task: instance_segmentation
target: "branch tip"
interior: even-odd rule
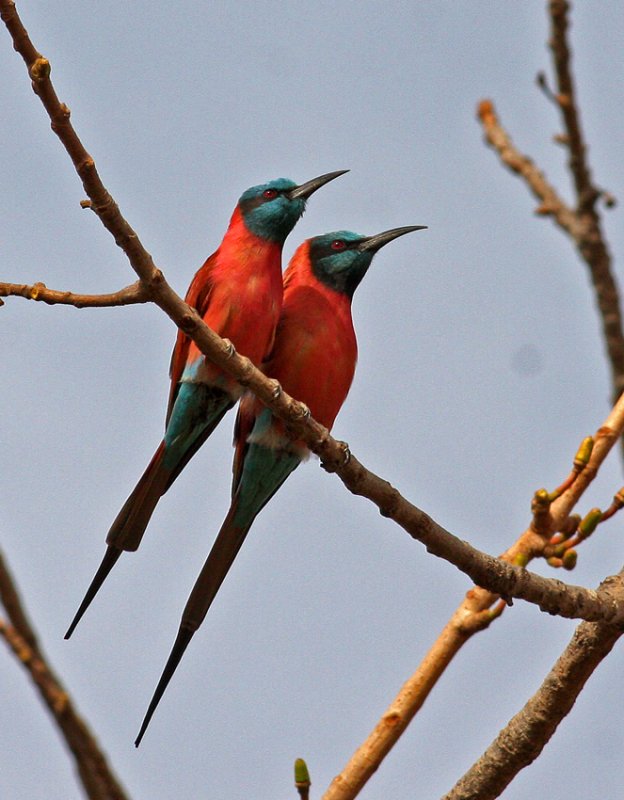
[[[478,117],[486,126],[496,121],[496,114],[493,102],[489,99],[483,99],[478,103],[477,112]]]

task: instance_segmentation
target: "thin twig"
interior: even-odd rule
[[[18,594],[16,585],[0,552],[0,598],[7,614],[8,622],[0,619],[0,637],[4,639],[10,650],[28,673],[33,683],[61,732],[74,757],[78,773],[89,798],[93,800],[128,800],[128,796],[121,787],[91,731],[77,711],[73,702],[50,666],[38,643],[37,638]]]
[[[539,203],[536,213],[543,216],[552,216],[561,229],[576,240],[581,236],[578,219],[573,209],[568,206],[542,172],[529,157],[520,152],[513,143],[509,135],[500,122],[493,101],[485,99],[479,102],[477,113],[483,127],[487,143],[496,150],[502,162],[513,172],[523,179]]]
[[[110,294],[88,295],[50,289],[40,282],[30,285],[6,283],[0,283],[0,297],[16,296],[52,305],[56,304],[69,305],[79,308],[108,307],[113,307],[150,302],[151,298],[139,280],[133,284],[118,291]]]
[[[541,753],[562,720],[570,711],[589,677],[611,650],[624,631],[619,627],[606,624],[582,622],[577,628],[572,639],[547,676],[538,690],[519,713],[513,717],[486,751],[442,800],[492,800],[498,797],[521,770],[533,762]],[[620,604],[624,603],[624,580],[621,573],[604,581],[597,593],[610,595],[613,601]]]

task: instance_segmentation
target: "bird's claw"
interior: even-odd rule
[[[281,384],[276,380],[272,379],[270,380],[271,386],[271,397],[275,400],[279,398],[283,392]]]
[[[236,354],[236,350],[233,343],[228,339],[224,337],[223,341],[226,347],[226,351],[225,354],[227,358],[231,358]]]
[[[305,404],[301,402],[298,402],[298,406],[296,410],[297,412],[296,417],[297,415],[297,420],[305,420],[310,419],[311,413],[309,407]]]
[[[336,471],[337,469],[345,467],[351,461],[351,452],[348,443],[342,441],[338,441],[337,444],[341,452],[340,458],[334,459],[322,460],[321,463],[322,468],[331,473]]]

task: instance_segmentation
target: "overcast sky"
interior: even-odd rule
[[[18,7],[36,47],[51,61],[54,84],[105,183],[172,285],[183,294],[195,270],[218,245],[238,196],[249,186],[283,175],[301,182],[329,170],[352,171],[317,193],[284,248],[285,262],[303,238],[344,227],[367,235],[395,226],[424,224],[430,230],[396,240],[379,254],[353,301],[360,356],[353,389],[333,429],[364,464],[388,479],[445,527],[492,554],[504,550],[528,524],[531,494],[542,485],[552,489],[566,475],[580,438],[593,432],[608,414],[610,389],[601,336],[586,272],[566,238],[547,220],[534,216],[535,201],[484,145],[474,109],[479,99],[491,96],[514,139],[570,197],[564,152],[551,141],[560,128],[556,112],[534,85],[535,73],[550,66],[543,0],[465,0],[430,2],[148,3],[22,0]],[[0,539],[46,650],[133,798],[291,798],[293,759],[306,757],[319,798],[425,654],[470,584],[454,567],[436,559],[312,460],[293,475],[259,517],[201,632],[195,637],[137,753],[132,743],[173,640],[185,600],[229,504],[232,413],[160,503],[139,553],[124,556],[69,643],[62,636],[102,556],[106,532],[162,436],[174,325],[151,306],[81,311],[10,299],[0,311],[2,346]],[[90,293],[113,291],[135,280],[125,258],[94,215],[80,208],[83,190],[3,29],[0,35],[0,249],[3,280]],[[462,650],[398,745],[360,795],[368,800],[438,797],[448,790],[538,686],[576,627],[520,602]],[[543,756],[510,786],[504,799],[615,797],[622,790],[622,651],[618,647],[599,669]],[[596,182],[621,197],[624,183],[622,141],[624,10],[617,0],[578,3],[573,15],[574,68]],[[24,674],[0,647],[0,796],[30,800],[65,800],[81,796],[70,758]],[[573,575],[537,570],[591,587],[622,566],[621,520],[617,517],[582,549]],[[579,510],[606,504],[623,481],[619,454],[612,456]],[[620,207],[604,216],[612,252],[624,252]]]

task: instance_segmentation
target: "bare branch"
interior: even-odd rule
[[[566,0],[550,0],[549,9],[551,24],[550,44],[558,87],[557,98],[566,133],[565,140],[570,153],[569,166],[573,177],[577,200],[577,217],[581,225],[581,236],[575,240],[580,253],[589,268],[603,325],[603,331],[612,372],[613,396],[614,401],[624,389],[624,339],[619,298],[619,292],[612,268],[612,261],[595,202],[604,194],[607,206],[613,205],[612,198],[594,184],[587,158],[587,147],[582,130],[571,69],[571,54],[568,42],[568,16],[570,5]]]
[[[574,83],[571,71],[571,55],[567,40],[569,3],[565,0],[550,0],[549,9],[551,24],[551,36],[549,44],[551,49],[556,74],[558,91],[555,98],[562,115],[566,132],[565,140],[570,152],[569,167],[573,177],[577,196],[579,200],[579,211],[590,210],[601,193],[593,186],[589,167],[586,158],[586,148],[580,122],[580,117],[577,108]]]
[[[501,602],[492,607],[499,597],[493,592],[477,586],[468,592],[412,676],[406,681],[369,735],[352,756],[340,774],[335,776],[322,800],[353,800],[380,765],[421,707],[452,659],[472,635],[487,628],[503,611]],[[511,565],[519,563],[525,564],[542,553],[553,531],[561,530],[569,519],[570,512],[593,478],[624,427],[624,398],[621,398],[598,431],[588,464],[549,507],[548,514],[539,516],[539,531],[534,526],[535,519],[513,545],[498,559],[493,559],[488,567],[480,558],[475,559],[476,569],[492,570],[491,575],[470,573],[476,582],[492,588],[492,580],[513,580],[515,576],[530,576],[531,592],[544,581],[549,604],[555,598],[548,593],[556,586],[560,587],[562,606],[579,601],[582,605],[588,600],[593,611],[602,610],[596,619],[604,619],[603,614],[622,620],[624,604],[607,592],[599,593],[539,577]],[[437,538],[437,525],[423,515],[435,528],[432,535],[435,545],[418,535],[430,551],[457,563],[437,549],[439,543],[445,544],[444,537]],[[509,584],[500,594],[519,596],[520,584],[512,589]],[[466,542],[459,542],[472,552],[477,553]],[[544,610],[550,610],[546,605],[539,605]]]
[[[561,112],[565,133],[559,140],[566,145],[570,153],[569,164],[573,179],[577,203],[574,209],[568,206],[529,157],[519,152],[498,119],[493,103],[489,99],[479,102],[478,113],[487,141],[497,152],[503,163],[522,178],[540,203],[536,213],[552,217],[557,224],[573,241],[579,253],[589,269],[599,310],[611,373],[614,403],[624,389],[624,338],[618,288],[612,266],[612,260],[596,207],[596,200],[604,193],[593,183],[587,159],[587,148],[582,132],[571,70],[571,55],[567,40],[569,3],[565,0],[550,0],[551,37],[550,42],[557,81],[557,92],[551,94]],[[607,194],[605,200],[608,206],[613,205],[613,199]],[[546,84],[546,78],[537,79],[542,89]]]
[[[610,257],[595,209],[596,190],[592,186],[576,106],[570,69],[570,55],[566,40],[568,3],[563,0],[551,0],[552,46],[558,78],[558,96],[549,90],[545,76],[538,83],[562,110],[567,132],[561,139],[569,147],[578,200],[577,209],[569,207],[531,159],[518,151],[499,121],[492,101],[481,101],[478,112],[488,142],[498,153],[503,163],[523,179],[539,203],[537,213],[551,216],[561,229],[572,238],[591,271],[598,300],[612,373],[614,404],[624,388],[624,346],[617,288],[612,274]],[[355,797],[400,736],[422,704],[450,661],[472,634],[487,627],[501,611],[500,604],[490,610],[497,597],[492,591],[476,587],[469,591],[418,668],[401,689],[371,734],[356,752],[341,774],[335,778],[325,796],[325,800],[344,800]],[[547,538],[554,531],[561,530],[569,524],[569,514],[594,474],[595,463],[591,470],[581,475],[563,495],[541,514],[535,514],[532,525],[500,559],[512,563],[525,563],[543,552]],[[472,575],[476,582],[491,588],[489,579]]]
[[[467,574],[477,583],[506,598],[517,597],[537,604],[543,609],[563,616],[590,620],[605,619],[616,620],[620,612],[601,603],[594,592],[536,576],[479,551],[451,534],[403,497],[391,484],[369,471],[350,454],[347,446],[331,437],[328,431],[311,417],[306,406],[285,393],[276,381],[269,379],[245,357],[238,354],[230,341],[222,339],[205,324],[195,309],[191,308],[173,291],[103,185],[94,164],[71,125],[67,107],[59,102],[50,80],[50,64],[34,48],[17,14],[12,0],[0,0],[1,16],[12,34],[15,48],[26,61],[35,91],[41,99],[52,120],[52,127],[72,158],[95,212],[123,250],[152,300],[195,342],[207,358],[248,388],[280,418],[287,422],[293,436],[301,439],[321,458],[326,469],[336,472],[351,492],[366,497],[376,504],[383,515],[393,519],[413,537],[422,542],[430,552],[449,561]],[[603,445],[595,447],[590,464],[565,496],[579,498],[578,488],[593,479],[598,466],[624,427],[624,400],[614,410],[597,436]]]
[[[36,636],[20,599],[14,581],[0,552],[0,598],[7,614],[10,624],[0,618],[0,635],[5,641],[11,651],[27,672],[62,734],[65,741],[72,753],[82,782],[90,800],[127,800],[127,796],[108,764],[106,757],[100,749],[91,731],[77,711],[67,692],[52,670],[37,642]]]
[[[149,302],[151,298],[141,282],[137,282],[114,293],[97,295],[88,295],[50,289],[40,282],[30,285],[6,283],[0,283],[0,297],[17,296],[36,301],[40,301],[50,305],[58,304],[69,305],[79,308],[108,307],[114,307]]]
[[[527,599],[552,613],[622,623],[624,615],[615,598],[535,576],[513,565],[516,554],[531,558],[543,548],[545,537],[531,527],[501,561],[486,555],[448,533],[423,512],[405,500],[391,485],[365,469],[354,457],[347,458],[348,450],[310,417],[307,409],[256,370],[248,359],[239,356],[229,342],[222,340],[206,327],[197,314],[172,291],[101,182],[94,163],[71,126],[69,109],[59,102],[49,79],[50,65],[33,47],[10,0],[0,0],[1,15],[13,37],[14,45],[26,62],[34,87],[52,120],[52,127],[68,151],[96,213],[128,257],[149,296],[196,342],[208,358],[249,388],[315,452],[320,455],[329,471],[336,471],[350,491],[370,498],[389,517],[426,545],[429,551],[450,561],[488,589],[471,591],[443,649],[432,649],[429,667],[420,672],[420,685],[410,706],[401,700],[393,711],[387,713],[378,727],[383,729],[361,774],[371,774],[399,735],[387,737],[386,731],[403,731],[450,659],[472,633],[487,626],[496,613],[487,610],[498,595]],[[574,240],[589,264],[591,256],[608,255],[600,234],[596,243],[596,227],[590,230],[571,208],[566,205],[529,160],[517,152],[499,124],[492,105],[481,104],[482,122],[505,163],[521,175],[541,202],[540,212],[551,215]],[[562,525],[571,509],[624,427],[624,405],[618,404],[600,433],[602,445],[587,470],[586,480],[577,480],[551,510],[547,521],[554,531],[558,513]],[[330,797],[353,797],[357,792],[347,770],[340,779],[351,794],[334,794]],[[614,283],[617,326],[610,328],[622,337]],[[607,331],[606,308],[600,300]],[[616,343],[607,337],[610,350]]]
[[[543,682],[540,688],[519,713],[513,717],[482,756],[445,796],[443,800],[492,800],[500,795],[522,768],[532,763],[541,753],[561,721],[570,711],[589,677],[611,650],[624,631],[619,627],[606,624],[582,622],[577,628],[572,639]],[[617,576],[606,579],[598,590],[599,595],[609,595],[612,601],[621,605],[624,601],[624,579],[621,573]]]
[[[563,200],[532,160],[517,149],[500,122],[492,100],[482,100],[478,106],[477,113],[483,127],[487,143],[497,151],[502,162],[512,171],[523,179],[540,204],[536,210],[537,215],[552,216],[560,227],[576,240],[580,235],[576,214]]]
[[[580,618],[592,621],[609,620],[613,623],[624,621],[624,607],[615,606],[598,597],[596,592],[533,574],[514,564],[525,565],[532,558],[542,553],[550,535],[564,526],[573,507],[595,476],[601,464],[624,430],[624,398],[621,398],[596,434],[596,440],[589,463],[577,479],[550,507],[549,526],[539,534],[530,525],[515,544],[498,559],[487,555],[454,536],[436,523],[425,513],[406,500],[389,484],[368,471],[352,458],[349,464],[336,470],[345,484],[353,492],[367,497],[377,504],[382,514],[391,518],[427,547],[428,551],[448,561],[470,576],[477,585],[488,589],[476,589],[471,591],[471,613],[478,613],[489,608],[499,595],[505,598],[521,598],[537,604],[542,610],[572,618]]]

